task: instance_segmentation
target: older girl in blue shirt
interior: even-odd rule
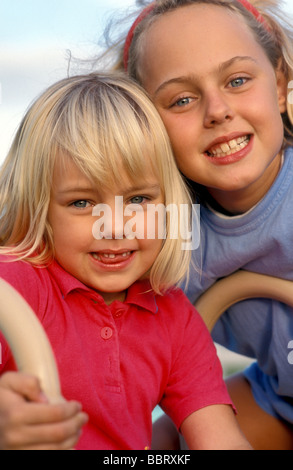
[[[218,279],[240,269],[245,269],[293,280],[292,242],[293,238],[292,207],[293,167],[292,130],[293,114],[291,90],[293,74],[293,39],[292,26],[281,13],[278,1],[216,0],[157,0],[146,6],[124,40],[117,67],[126,69],[149,93],[163,120],[169,135],[178,166],[192,186],[201,205],[202,242],[200,249],[194,252],[195,265],[202,268],[201,278],[195,270],[187,292],[193,302]],[[223,316],[213,331],[214,339],[235,351],[257,359],[249,369],[228,381],[230,391],[238,407],[240,424],[255,448],[293,448],[293,384],[292,364],[288,361],[289,347],[293,338],[293,313],[291,308],[278,302],[259,299],[244,302],[230,309]]]

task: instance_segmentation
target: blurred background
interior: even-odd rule
[[[135,9],[135,0],[7,0],[0,0],[0,165],[6,155],[13,136],[27,108],[37,95],[54,82],[67,76],[68,70],[68,61],[70,54],[79,59],[87,59],[96,55],[100,51],[99,44],[106,26],[112,16],[119,17],[120,11],[123,18],[128,8]]]
[[[106,25],[113,16],[117,19],[120,14],[123,19],[126,12],[130,12],[136,9],[135,0],[1,0],[0,7],[0,165],[6,155],[17,127],[32,100],[48,86],[58,80],[67,76],[68,72],[70,54],[79,59],[88,59],[95,56],[101,51],[103,32]],[[222,360],[225,375],[230,374],[245,366],[250,360],[231,353],[219,347],[219,354]],[[293,0],[283,1],[285,10],[293,16]],[[72,61],[70,70],[75,72],[76,62]]]

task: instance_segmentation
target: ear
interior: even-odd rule
[[[285,112],[287,109],[288,86],[288,81],[285,74],[283,70],[282,63],[280,60],[276,71],[277,90],[278,96],[278,100],[280,112],[281,114]]]

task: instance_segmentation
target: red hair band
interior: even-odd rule
[[[264,17],[262,15],[256,8],[255,6],[251,4],[248,0],[236,0],[243,5],[245,9],[252,13],[256,20],[264,26],[267,31],[271,31],[271,29],[268,23]]]
[[[134,22],[131,27],[126,38],[125,45],[124,44],[123,62],[125,71],[127,71],[128,65],[129,55],[129,51],[133,38],[135,30],[138,25],[154,8],[156,2],[154,1],[143,10]],[[269,31],[271,30],[267,21],[255,7],[247,0],[236,0],[247,10],[254,16],[259,23],[260,23]]]
[[[128,65],[129,55],[129,51],[133,38],[135,30],[139,23],[154,9],[155,5],[155,1],[154,1],[143,10],[132,25],[127,35],[124,47],[123,59],[124,67],[125,71],[127,71]]]

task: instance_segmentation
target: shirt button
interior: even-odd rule
[[[111,338],[113,334],[113,332],[111,328],[109,327],[105,327],[101,329],[101,337],[106,340]]]
[[[124,311],[122,310],[124,309],[117,309],[114,314],[114,317],[117,318],[121,317],[122,316]]]

